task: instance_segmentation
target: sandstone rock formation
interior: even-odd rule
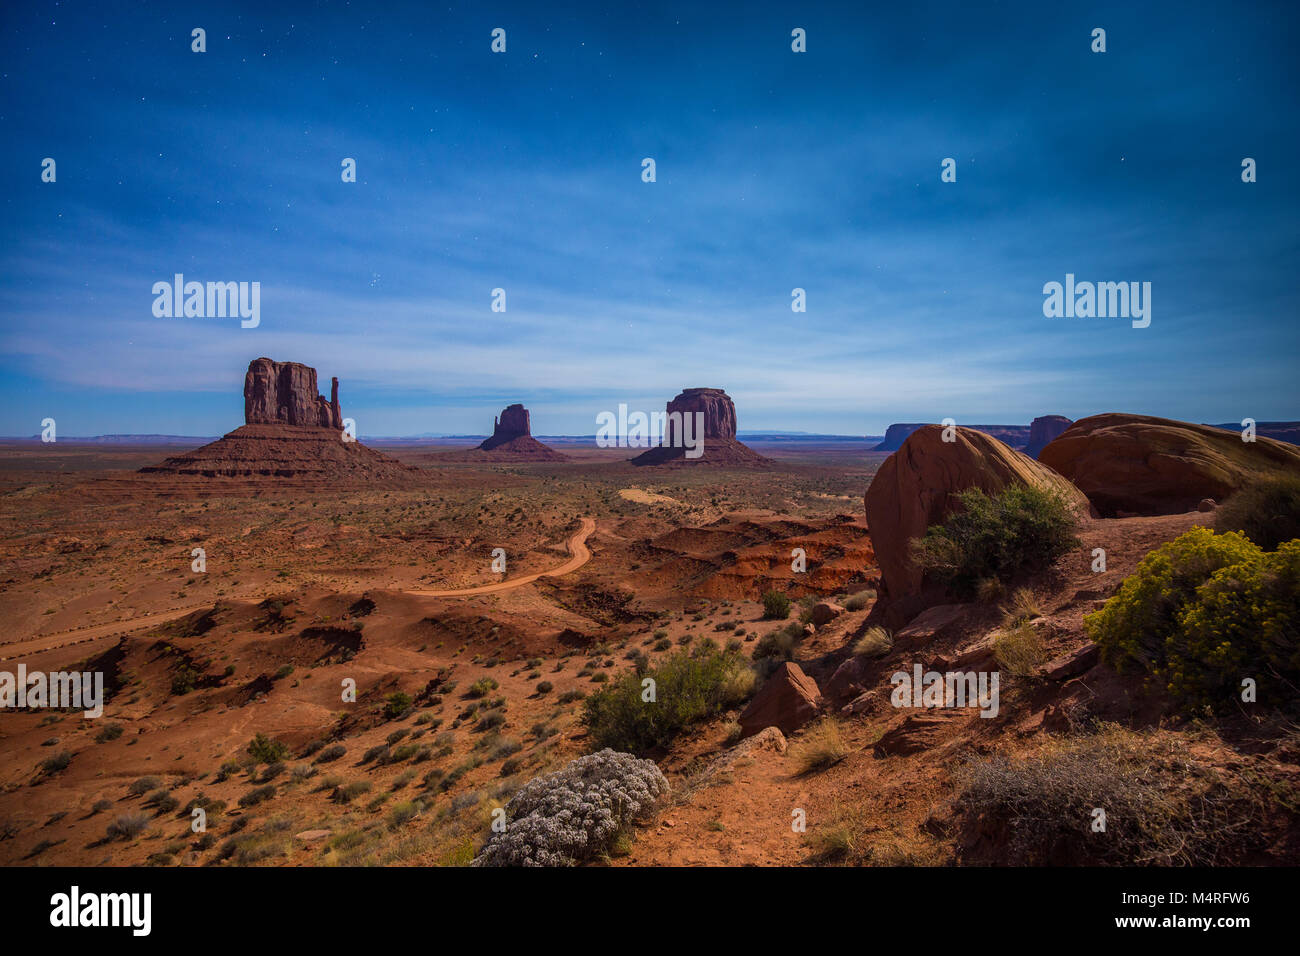
[[[338,399],[338,379],[333,377],[330,401],[318,394],[316,369],[294,362],[276,362],[264,356],[250,362],[244,383],[245,423],[251,425],[287,425],[343,429],[342,417]]]
[[[499,417],[494,420],[493,435],[478,446],[484,450],[491,450],[520,437],[531,437],[530,418],[528,410],[521,404],[515,403],[505,408]]]
[[[664,434],[664,444],[650,449],[632,460],[633,464],[642,465],[707,463],[730,465],[763,464],[769,461],[736,439],[737,420],[734,402],[722,389],[698,387],[685,389],[666,405],[668,419]],[[686,455],[685,439],[689,436],[694,443],[700,440],[693,416],[684,435],[683,424],[686,416],[698,413],[703,414],[703,448],[701,456],[690,458]]]
[[[450,462],[515,461],[569,461],[569,457],[540,442],[531,436],[530,412],[522,404],[516,403],[506,407],[494,421],[493,434],[474,449],[466,451],[436,453],[424,459],[432,463]]]
[[[1145,416],[1111,413],[1080,419],[1040,453],[1040,460],[1073,482],[1104,517],[1123,513],[1145,515],[1182,513],[1196,508],[1204,498],[1220,501],[1254,479],[1277,473],[1300,474],[1300,447],[1258,436],[1254,442],[1243,441],[1239,432],[1229,432],[1216,427]]]
[[[344,442],[341,431],[332,428],[256,424],[242,426],[216,441],[189,452],[169,458],[158,465],[142,468],[141,473],[207,478],[282,479],[302,483],[340,485],[409,484],[417,481],[421,472],[356,441]]]
[[[821,695],[816,683],[792,662],[785,662],[773,673],[738,717],[744,738],[758,733],[768,727],[776,727],[788,735],[812,719],[819,710]]]
[[[1041,451],[1045,446],[1058,437],[1072,424],[1071,420],[1063,416],[1054,415],[1036,417],[1030,425],[1029,440],[1023,452],[1033,458],[1037,459]]]
[[[1088,504],[1081,492],[1055,472],[980,431],[957,427],[954,442],[942,441],[943,427],[931,424],[911,434],[900,449],[880,466],[866,491],[865,506],[868,527],[882,575],[881,604],[890,608],[889,620],[898,623],[923,610],[928,602],[922,596],[924,574],[911,560],[911,539],[922,537],[929,526],[942,523],[954,505],[954,493],[973,487],[992,493],[1014,484],[1054,489],[1083,514],[1088,512]]]
[[[299,363],[277,362],[265,357],[250,361],[244,386],[246,424],[216,441],[143,469],[141,473],[202,478],[281,479],[311,484],[326,483],[333,485],[410,484],[418,478],[419,471],[352,440],[345,440],[338,397],[338,378],[333,378],[331,400],[317,394],[317,370]]]

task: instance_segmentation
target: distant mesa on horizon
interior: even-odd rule
[[[1031,443],[1031,425],[989,425],[956,423],[961,427],[987,434],[1013,449],[1023,451]],[[871,450],[875,451],[898,451],[910,435],[927,425],[940,424],[931,422],[901,423],[889,425],[883,441]]]
[[[556,451],[532,437],[530,412],[522,403],[515,403],[506,407],[494,420],[493,434],[475,448],[464,451],[438,454],[429,461],[446,462],[500,461],[504,462],[543,461],[561,462],[571,460],[569,456]]]
[[[1029,428],[1028,444],[1022,451],[1032,458],[1038,459],[1039,454],[1046,445],[1057,438],[1073,424],[1072,420],[1064,416],[1056,415],[1047,415],[1034,418]]]
[[[244,382],[245,424],[214,442],[139,471],[146,474],[215,478],[294,479],[321,483],[360,484],[410,480],[417,470],[345,437],[338,394],[339,380],[333,377],[330,400],[318,394],[316,369],[296,362],[277,362],[262,356],[251,361]]]
[[[663,445],[652,448],[630,460],[636,466],[709,464],[718,465],[764,465],[772,462],[737,440],[737,417],[733,400],[721,388],[695,387],[685,389],[667,404],[668,423]],[[686,436],[677,431],[687,416],[698,412],[703,414],[703,448],[700,457],[687,458]],[[692,424],[690,436],[693,442],[699,440]]]

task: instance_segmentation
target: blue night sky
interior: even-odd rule
[[[242,374],[254,356],[304,362],[341,379],[341,403],[362,436],[490,431],[492,416],[514,400],[529,405],[537,434],[592,434],[600,410],[658,409],[684,386],[722,386],[736,399],[741,428],[878,434],[891,422],[1027,423],[1034,415],[1127,411],[1209,422],[1300,418],[1298,94],[1298,3],[1035,3],[630,3],[562,4],[198,3],[180,16],[165,3],[5,3],[1,18],[0,435],[33,435],[53,416],[61,436],[125,433],[220,434],[242,423]],[[178,272],[193,280],[261,282],[261,326],[243,330],[237,319],[153,317],[151,285]],[[1081,280],[1151,282],[1153,322],[1043,317],[1043,285],[1069,273]],[[1258,183],[1241,182],[1242,157],[1258,160]],[[207,53],[191,53],[191,28],[207,29]],[[1090,52],[1092,28],[1107,29],[1107,53]],[[358,182],[340,182],[342,158],[356,158]],[[507,53],[490,52],[492,28],[507,30]],[[792,288],[807,289],[807,313],[790,311]],[[806,29],[808,53],[790,51],[792,28]],[[57,183],[41,183],[42,158],[57,160]],[[943,158],[957,159],[957,182],[939,181]],[[656,159],[657,183],[641,182],[642,157]],[[492,288],[505,288],[508,312],[490,311]]]

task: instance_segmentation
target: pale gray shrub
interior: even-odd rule
[[[487,866],[568,866],[606,852],[634,821],[647,818],[670,787],[655,763],[607,748],[596,753],[576,759],[558,771],[531,780],[506,805],[507,826],[504,832],[494,834],[472,864]]]

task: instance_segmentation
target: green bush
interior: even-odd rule
[[[790,599],[783,593],[773,590],[768,590],[762,597],[764,609],[763,617],[767,619],[778,620],[786,619],[789,615],[791,604]]]
[[[954,494],[959,506],[939,525],[930,527],[924,537],[913,541],[914,556],[921,568],[965,599],[974,596],[982,579],[995,578],[1006,582],[1027,571],[1046,569],[1079,543],[1073,532],[1077,521],[1067,501],[1052,490],[1013,485],[991,495],[975,487]]]
[[[843,603],[846,610],[851,611],[860,611],[877,598],[876,591],[868,589],[856,593],[848,597]]]
[[[792,659],[795,647],[804,637],[804,627],[796,621],[772,631],[762,637],[756,644],[752,653],[752,658],[757,661],[767,658],[773,659],[778,663]]]
[[[591,749],[595,751],[608,747],[622,752],[641,753],[670,740],[689,725],[712,716],[744,700],[753,689],[754,673],[737,653],[706,646],[693,652],[680,651],[663,659],[643,675],[627,672],[583,702],[582,722],[588,730]],[[654,701],[643,700],[644,689],[642,682],[646,677],[654,680]]]
[[[1107,661],[1121,671],[1136,668],[1151,675],[1172,696],[1186,707],[1222,709],[1239,698],[1242,678],[1254,678],[1261,702],[1293,699],[1292,687],[1300,680],[1300,541],[1288,542],[1269,554],[1235,531],[1218,535],[1205,528],[1196,528],[1150,553],[1102,609],[1085,618],[1085,626]]]
[[[1277,476],[1241,489],[1226,500],[1216,513],[1215,530],[1219,532],[1240,531],[1266,551],[1275,551],[1282,543],[1300,538],[1300,476]]]
[[[262,763],[271,764],[283,761],[288,756],[288,747],[284,744],[266,737],[259,731],[247,746],[247,751],[256,763]]]
[[[412,705],[412,698],[408,694],[401,692],[395,692],[386,698],[384,713],[387,719],[396,719],[407,713]]]

